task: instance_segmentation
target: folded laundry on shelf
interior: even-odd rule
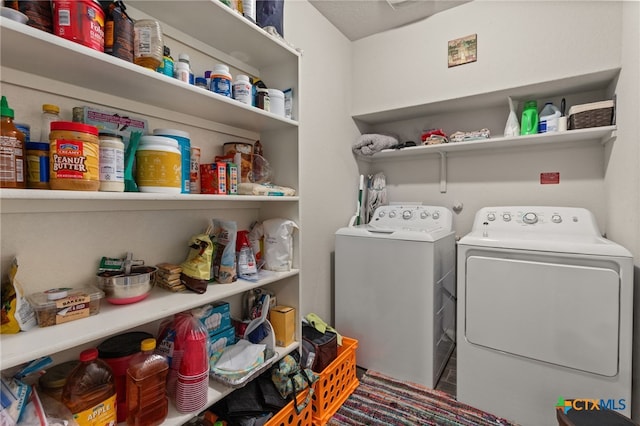
[[[352,147],[353,152],[357,154],[370,156],[384,149],[394,148],[399,144],[399,140],[395,137],[389,135],[379,134],[363,134],[355,141]]]
[[[450,142],[464,142],[469,141],[486,139],[490,138],[490,130],[485,128],[480,130],[468,132],[457,131],[450,136]]]

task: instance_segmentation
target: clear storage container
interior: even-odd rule
[[[79,319],[98,314],[100,309],[100,301],[104,296],[104,292],[93,286],[88,286],[80,288],[56,288],[30,295],[27,298],[35,312],[39,327],[45,327],[68,322]]]

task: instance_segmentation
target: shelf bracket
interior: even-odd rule
[[[447,193],[447,156],[446,152],[438,151],[440,155],[440,193]]]

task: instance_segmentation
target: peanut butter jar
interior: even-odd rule
[[[50,188],[54,190],[65,190],[98,191],[100,187],[99,164],[99,144],[98,129],[94,126],[73,122],[60,121],[51,123],[50,142]]]

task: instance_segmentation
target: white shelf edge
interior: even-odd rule
[[[97,200],[122,201],[200,201],[207,202],[224,201],[228,202],[257,201],[298,201],[299,196],[263,196],[241,195],[197,194],[178,194],[156,193],[130,192],[75,191],[54,190],[16,189],[4,188],[0,190],[0,200],[37,200],[41,201],[48,200],[84,200],[88,201]]]
[[[169,413],[167,417],[163,422],[163,426],[178,426],[183,424],[198,414],[234,391],[235,389],[210,379],[207,398],[207,402],[203,408],[195,412],[185,413],[181,413],[176,410],[174,402],[170,400],[169,407]],[[281,347],[277,346],[275,349],[278,354],[276,361],[279,360],[286,355],[299,347],[299,342],[295,342],[287,347]]]
[[[383,150],[371,156],[356,155],[358,160],[366,162],[375,162],[393,159],[408,158],[418,159],[430,155],[438,155],[442,153],[450,153],[468,151],[474,151],[494,149],[507,149],[527,147],[539,145],[556,146],[584,141],[598,141],[602,144],[614,138],[616,134],[616,125],[573,130],[557,133],[549,133],[510,137],[499,137],[482,140],[431,145],[423,145],[396,150],[392,149]]]
[[[107,337],[205,304],[224,299],[251,289],[267,285],[299,274],[298,268],[287,272],[275,272],[270,276],[257,282],[239,280],[235,283],[225,284],[211,283],[204,294],[199,294],[189,291],[173,293],[158,287],[154,288],[148,298],[139,302],[127,305],[112,305],[102,299],[99,314],[70,322],[42,328],[38,327],[28,331],[15,334],[0,334],[0,369],[7,369],[38,358],[73,348],[89,342]]]

